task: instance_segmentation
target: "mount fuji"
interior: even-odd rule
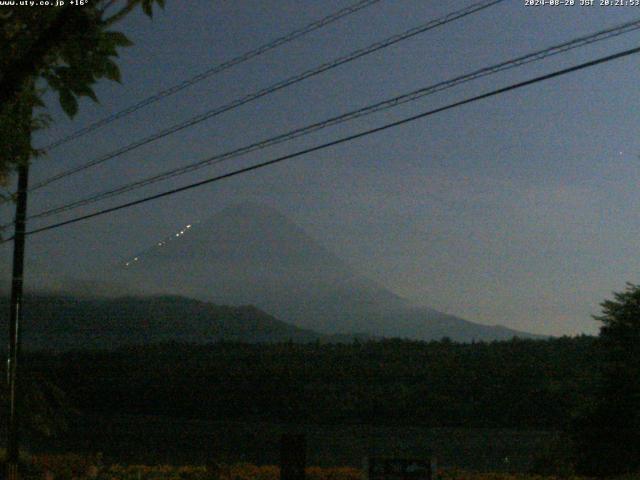
[[[117,269],[119,280],[134,291],[142,289],[144,293],[182,295],[217,304],[238,305],[253,305],[290,324],[326,334],[361,334],[379,337],[396,337],[425,340],[447,337],[458,342],[502,340],[515,337],[532,338],[537,336],[503,327],[478,324],[428,308],[417,306],[354,271],[347,263],[314,240],[302,229],[278,211],[270,207],[251,203],[243,203],[224,209],[206,221],[185,226],[173,235],[124,261]]]

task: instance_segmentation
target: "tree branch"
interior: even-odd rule
[[[134,9],[140,0],[129,0],[128,4],[119,11],[107,19],[102,22],[107,26],[111,25],[115,23],[123,18]],[[110,4],[114,2],[110,2]]]
[[[104,15],[105,12],[115,4],[116,0],[103,0],[105,3],[105,5],[101,7],[100,12],[102,17],[103,14]]]

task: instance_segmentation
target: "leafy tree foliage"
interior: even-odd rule
[[[30,134],[34,129],[46,126],[46,116],[32,114],[33,109],[43,106],[41,99],[47,89],[57,92],[62,109],[72,118],[78,111],[78,98],[85,96],[98,101],[92,86],[102,78],[120,82],[120,74],[116,61],[119,48],[131,45],[130,40],[122,33],[110,28],[138,6],[151,17],[154,3],[164,7],[164,0],[129,0],[122,2],[111,0],[98,0],[79,6],[70,4],[57,8],[0,8],[0,182],[6,184],[12,169],[39,153],[31,147]]]
[[[163,6],[165,0],[129,0],[122,2],[104,1],[89,1],[84,6],[68,5],[58,8],[28,8],[0,7],[0,187],[6,187],[11,172],[19,166],[29,162],[31,158],[42,153],[31,146],[31,132],[47,125],[48,117],[37,109],[43,107],[42,96],[48,88],[57,92],[63,109],[71,118],[78,112],[78,98],[85,96],[98,101],[92,87],[101,77],[120,82],[120,73],[115,59],[118,55],[118,49],[132,44],[123,33],[111,30],[112,25],[123,18],[139,5],[147,15],[151,16],[153,3]],[[59,429],[64,410],[63,403],[58,402],[58,391],[43,381],[35,381],[26,386],[25,403],[29,405],[26,423],[29,429],[49,434]],[[10,199],[9,194],[0,194],[0,201]],[[0,391],[0,399],[7,392]]]
[[[41,375],[27,373],[23,379],[24,385],[24,395],[22,399],[22,408],[25,413],[21,429],[28,439],[45,439],[57,436],[65,432],[79,413],[73,406],[66,394],[55,383]],[[8,400],[8,391],[6,382],[1,382],[0,387],[0,400],[4,406]],[[0,412],[0,419],[3,429],[7,424],[7,410],[3,408]]]
[[[163,343],[103,350],[70,351],[65,353],[30,353],[23,365],[31,373],[54,379],[70,400],[92,423],[96,417],[109,424],[114,418],[139,418],[141,428],[158,428],[151,418],[191,419],[236,421],[250,425],[263,422],[312,425],[361,425],[438,427],[557,431],[557,442],[544,450],[531,446],[525,448],[536,458],[532,468],[539,473],[572,473],[574,462],[572,446],[564,432],[572,415],[587,402],[587,393],[594,381],[597,358],[593,353],[596,337],[583,337],[465,344],[448,341],[423,342],[403,340],[366,341],[343,343],[244,343],[224,341],[209,344]],[[143,442],[144,433],[126,437],[130,442]],[[192,447],[175,446],[177,457]],[[496,452],[486,450],[487,459]],[[124,426],[123,441],[129,431]],[[491,448],[483,443],[478,448]]]
[[[250,344],[223,342],[207,345],[194,345],[175,343],[123,348],[113,351],[73,352],[55,355],[35,354],[28,359],[29,369],[49,378],[55,378],[82,411],[114,415],[134,414],[217,419],[291,421],[306,423],[332,423],[417,424],[436,427],[451,426],[536,429],[562,429],[575,406],[582,402],[584,373],[592,371],[589,352],[594,339],[589,336],[574,339],[530,340],[467,344],[394,340],[341,344],[306,343]]]
[[[591,408],[578,420],[576,431],[580,455],[579,468],[586,473],[600,476],[640,471],[640,285],[628,284],[624,292],[614,293],[614,300],[607,300],[602,303],[602,315],[593,317],[602,323],[597,344],[597,383]]]

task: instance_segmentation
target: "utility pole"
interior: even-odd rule
[[[18,480],[19,458],[20,408],[21,399],[18,378],[18,363],[20,351],[24,262],[28,180],[29,168],[27,159],[24,164],[18,167],[18,184],[16,202],[12,282],[10,314],[9,347],[7,365],[8,397],[9,395],[8,416],[7,443],[7,480]]]

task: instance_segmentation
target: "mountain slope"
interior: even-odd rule
[[[287,324],[252,306],[235,307],[215,305],[181,297],[170,296],[148,297],[128,297],[109,299],[83,298],[54,295],[28,295],[24,301],[23,345],[30,349],[42,349],[63,350],[75,348],[109,348],[130,344],[144,344],[171,341],[203,343],[219,340],[251,342],[271,342],[288,341],[305,342],[324,339],[323,335]],[[8,306],[6,299],[1,299],[0,304],[0,326],[6,330]]]
[[[206,221],[187,226],[172,236],[133,256],[122,264],[118,273],[119,281],[146,288],[148,292],[179,294],[223,304],[253,304],[289,323],[327,334],[363,333],[374,336],[403,337],[423,340],[438,339],[444,336],[461,341],[505,339],[515,336],[528,337],[534,336],[505,328],[477,324],[427,308],[420,308],[371,281],[355,273],[349,265],[315,241],[300,228],[274,209],[264,206],[246,203],[225,209]]]

